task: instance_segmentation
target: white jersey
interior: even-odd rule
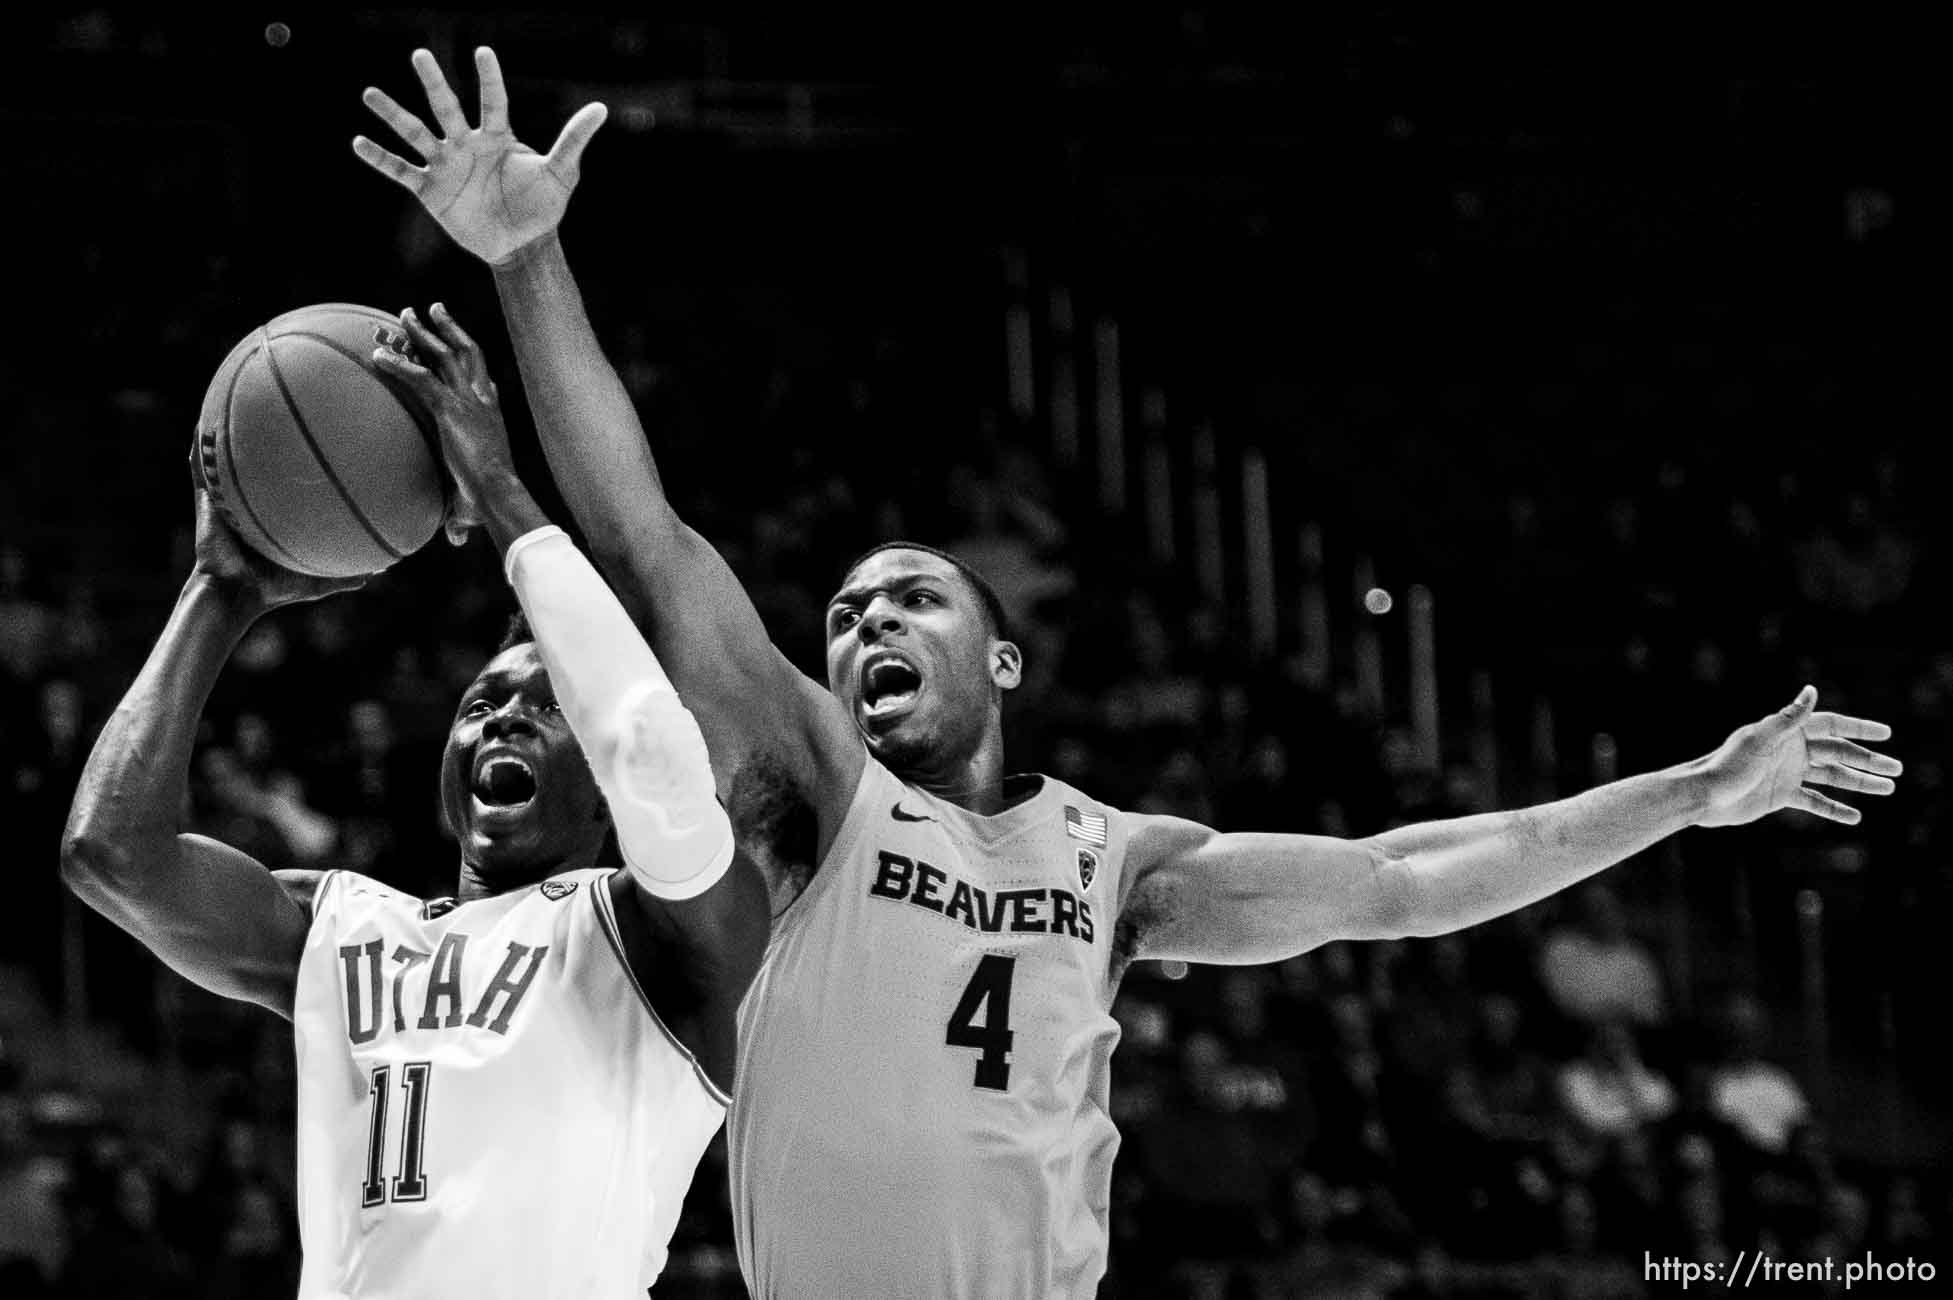
[[[726,1099],[659,1021],[624,960],[606,871],[591,868],[465,904],[427,903],[355,873],[329,872],[318,888],[297,985],[294,1020],[298,1067],[298,1202],[304,1264],[299,1300],[453,1297],[581,1300],[642,1297],[663,1266],[667,1244],[699,1157],[723,1120]]]
[[[805,891],[775,922],[765,962],[740,1007],[739,1087],[729,1123],[733,1207],[742,1269],[756,1300],[1091,1298],[1106,1264],[1109,1185],[1119,1137],[1108,1115],[1109,1060],[1115,1045],[1113,942],[1129,827],[1126,816],[1048,777],[1034,795],[995,817],[974,814],[904,783],[871,757],[837,836]]]

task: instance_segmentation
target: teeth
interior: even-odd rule
[[[488,807],[515,807],[528,803],[535,795],[537,783],[533,769],[527,762],[513,755],[499,755],[483,763],[476,777],[473,788],[477,799]]]
[[[914,700],[917,692],[912,688],[880,694],[865,702],[866,710],[872,717],[905,708]]]

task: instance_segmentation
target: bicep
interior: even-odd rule
[[[750,755],[766,754],[784,765],[790,778],[814,802],[824,824],[837,826],[865,761],[865,751],[845,710],[824,687],[797,669],[775,645],[737,576],[712,544],[687,525],[677,523],[610,546],[595,546],[599,564],[654,650],[686,707],[696,716],[707,741],[722,798]]]
[[[1373,842],[1310,835],[1219,832],[1176,817],[1144,817],[1136,819],[1127,850],[1129,889],[1123,912],[1134,919],[1134,957],[1220,964],[1257,964],[1282,960],[1334,940],[1402,937],[1413,914],[1414,882],[1405,863]]]
[[[311,920],[310,901],[321,873],[309,871],[273,872],[248,854],[202,835],[183,834],[176,836],[177,869],[143,876],[138,888],[77,888],[80,897],[138,940],[171,969],[211,992],[264,1007],[290,1019],[299,965]]]

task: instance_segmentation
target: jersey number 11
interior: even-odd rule
[[[385,1152],[390,1090],[391,1065],[374,1066],[371,1071],[369,1145],[361,1191],[363,1208],[370,1208],[391,1201],[423,1201],[428,1194],[424,1168],[425,1124],[431,1062],[409,1062],[402,1066],[402,1087],[406,1094],[400,1149],[400,1172],[393,1177],[390,1198],[382,1167]]]
[[[980,1053],[975,1067],[974,1086],[990,1090],[1007,1091],[1010,1073],[1010,1053],[1015,1034],[1009,1027],[1011,989],[1016,957],[994,954],[982,956],[947,1025],[946,1042],[949,1046],[977,1049]],[[984,1023],[975,1023],[978,1012],[984,1013]]]

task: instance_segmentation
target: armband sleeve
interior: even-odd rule
[[[694,717],[680,700],[647,641],[592,564],[559,527],[547,526],[521,536],[507,550],[504,571],[525,613],[567,721],[579,741],[610,810],[626,866],[645,889],[658,897],[676,900],[694,897],[714,885],[729,867],[735,849],[730,823],[717,798],[707,747]]]

